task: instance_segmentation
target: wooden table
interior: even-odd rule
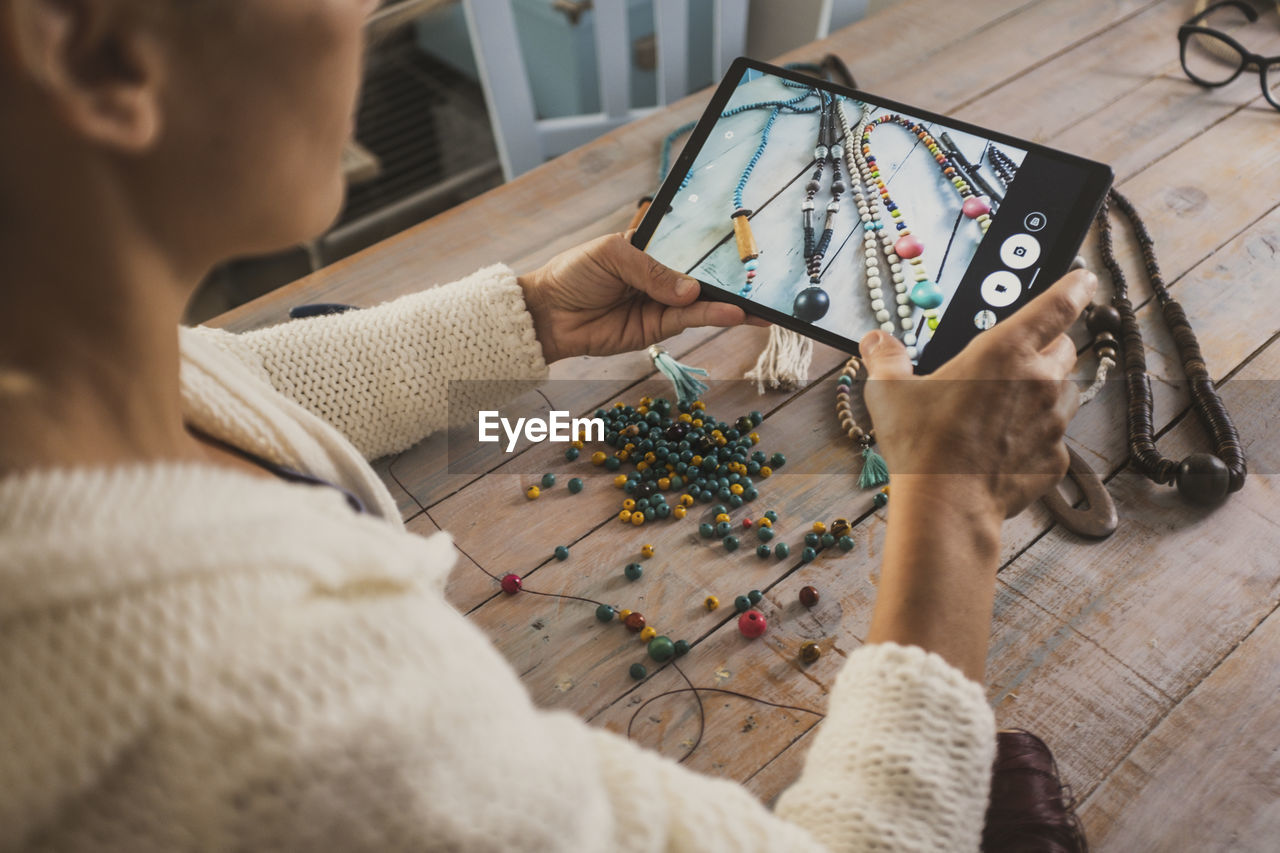
[[[1107,161],[1148,221],[1172,290],[1185,306],[1244,440],[1252,472],[1244,489],[1216,512],[1191,509],[1126,466],[1122,388],[1114,382],[1071,424],[1070,441],[1107,479],[1121,516],[1120,530],[1104,543],[1088,543],[1053,525],[1039,503],[1006,524],[988,671],[989,695],[1002,725],[1027,727],[1048,739],[1077,798],[1097,850],[1275,850],[1280,836],[1280,513],[1273,474],[1280,463],[1280,399],[1270,381],[1280,375],[1277,268],[1280,250],[1280,114],[1264,104],[1254,76],[1210,92],[1191,85],[1179,71],[1175,32],[1193,5],[1185,0],[990,0],[958,7],[949,0],[903,0],[889,10],[781,59],[813,59],[830,50],[844,57],[866,89]],[[743,383],[724,383],[706,396],[716,414],[765,411],[762,446],[787,452],[796,473],[767,480],[750,514],[776,507],[783,539],[794,542],[813,518],[856,517],[855,551],[806,564],[758,560],[747,546],[733,556],[697,537],[693,519],[632,528],[614,521],[620,495],[588,462],[565,463],[560,445],[540,445],[509,458],[493,457],[472,473],[449,473],[441,436],[379,464],[413,531],[450,530],[465,553],[450,583],[449,598],[494,637],[542,706],[571,709],[594,723],[622,731],[640,702],[684,684],[670,666],[636,684],[626,670],[643,656],[637,640],[616,625],[599,625],[589,605],[527,595],[505,597],[481,570],[524,573],[529,588],[591,596],[640,609],[665,633],[695,642],[682,667],[694,682],[818,709],[842,660],[865,636],[874,595],[885,517],[855,485],[855,451],[839,435],[830,402],[841,354],[819,346],[807,388],[758,396]],[[369,305],[502,261],[527,270],[567,246],[626,225],[638,196],[653,187],[659,141],[670,128],[701,113],[706,92],[616,132],[409,231],[222,317],[215,324],[239,331],[281,321],[292,304],[330,300]],[[790,782],[800,768],[815,717],[707,694],[707,731],[689,766],[741,781],[767,801]],[[1145,282],[1133,282],[1155,390],[1160,449],[1174,459],[1210,445],[1189,408],[1172,342],[1153,312]],[[577,412],[662,389],[643,354],[559,362],[552,377],[597,380],[547,383],[548,401]],[[688,331],[669,345],[678,358],[732,380],[751,364],[763,340],[763,329]],[[636,721],[636,739],[674,757],[683,754],[696,729],[693,702],[684,694],[653,702]],[[709,614],[700,603],[711,592],[727,603],[752,587],[764,590],[771,631],[754,643],[737,634],[731,605]],[[544,469],[588,479],[584,493],[570,497],[562,484],[531,505],[520,488]],[[630,585],[620,574],[644,541],[658,547],[641,581]],[[1273,12],[1250,32],[1259,53],[1280,53]],[[819,639],[826,654],[810,668],[798,663],[797,648],[807,638]],[[809,614],[795,602],[801,585],[820,587],[822,604]],[[1125,239],[1120,260],[1136,273],[1136,254]],[[573,548],[567,563],[550,558],[558,543]]]

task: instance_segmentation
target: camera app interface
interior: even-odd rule
[[[1047,214],[1014,208],[1012,225],[999,234],[981,273],[965,277],[986,237],[1005,216],[1008,194],[1028,156],[1026,151],[895,110],[826,92],[812,86],[749,68],[720,115],[645,249],[656,259],[699,280],[854,341],[876,328],[899,336],[917,362],[936,339],[944,316],[955,309],[967,314],[957,325],[966,329],[948,349],[950,355],[972,335],[995,324],[1034,281]],[[966,286],[979,291],[976,297],[956,298]]]

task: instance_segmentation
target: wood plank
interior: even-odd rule
[[[1280,657],[1280,615],[1274,612],[1151,732],[1080,809],[1094,851],[1173,849],[1205,851],[1273,851],[1280,834],[1280,776],[1274,748],[1275,733],[1280,730],[1280,685],[1275,664]]]

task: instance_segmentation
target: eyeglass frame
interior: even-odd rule
[[[1244,13],[1249,23],[1258,22],[1258,11],[1243,0],[1222,0],[1207,7],[1179,27],[1180,61],[1183,71],[1193,83],[1206,88],[1215,88],[1227,85],[1237,79],[1251,65],[1257,72],[1264,97],[1275,109],[1280,110],[1280,101],[1275,100],[1267,84],[1269,69],[1275,68],[1275,73],[1280,74],[1280,56],[1266,57],[1247,50],[1237,41],[1222,31],[1196,24],[1213,12],[1223,8],[1234,8]],[[1186,59],[1187,46],[1191,37],[1197,34],[1205,35],[1218,39],[1237,52],[1242,59],[1231,77],[1219,82],[1209,82],[1198,77],[1189,70]]]

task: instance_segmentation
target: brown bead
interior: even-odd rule
[[[1227,496],[1230,480],[1229,470],[1224,462],[1215,455],[1207,453],[1194,453],[1185,458],[1178,467],[1176,477],[1176,486],[1181,496],[1190,503],[1201,506],[1213,506],[1222,502]]]
[[[646,623],[645,617],[640,612],[631,612],[626,618],[624,622],[625,627],[633,633],[638,633],[645,627]]]
[[[821,649],[816,642],[810,641],[802,645],[800,651],[800,658],[806,664],[811,664],[817,661],[821,656]]]
[[[830,532],[838,538],[849,533],[851,526],[848,520],[843,518],[836,518],[831,525]]]
[[[1107,304],[1100,304],[1091,306],[1086,318],[1086,325],[1090,333],[1096,336],[1100,332],[1107,332],[1113,335],[1118,335],[1121,330],[1121,314],[1114,306]]]
[[[799,592],[799,600],[805,607],[810,608],[814,607],[819,601],[820,595],[817,589],[812,586],[805,586]]]
[[[1118,353],[1116,349],[1112,347],[1099,347],[1094,350],[1096,355],[1099,360],[1106,358],[1109,358],[1112,362],[1116,362],[1118,359]]]

